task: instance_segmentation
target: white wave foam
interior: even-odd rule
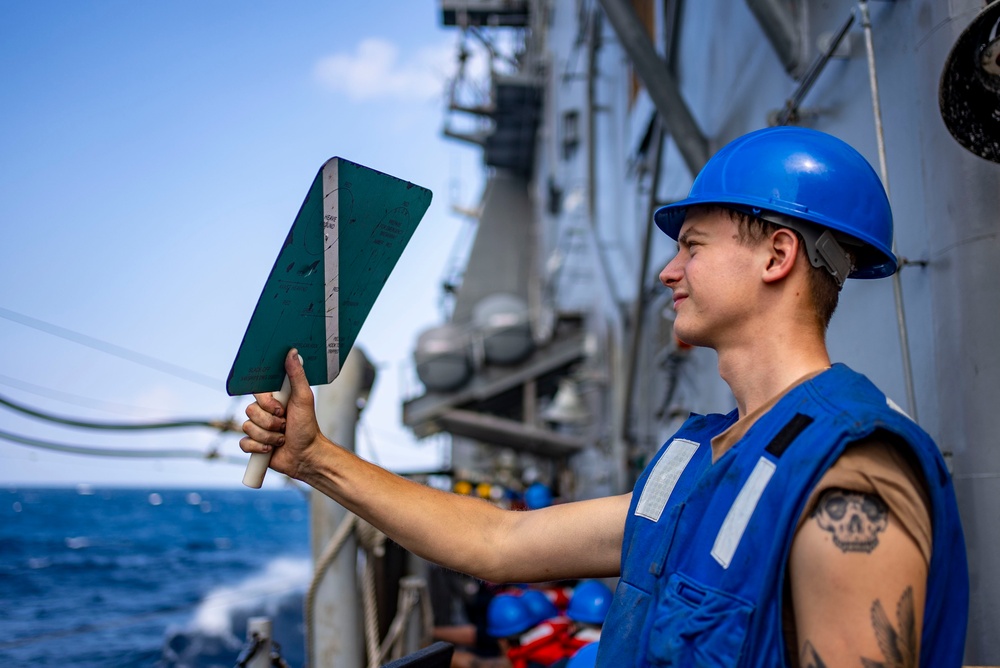
[[[87,537],[83,536],[77,537],[66,537],[64,540],[66,546],[71,549],[75,550],[90,547],[92,544],[91,540]]]
[[[232,622],[234,613],[242,610],[263,608],[267,611],[274,611],[282,600],[290,595],[304,592],[308,586],[312,573],[312,561],[308,558],[279,557],[268,563],[263,571],[255,574],[236,584],[219,586],[208,593],[199,604],[189,627],[202,633],[226,637],[233,635]]]

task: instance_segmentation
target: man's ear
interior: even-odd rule
[[[795,232],[787,228],[778,228],[772,233],[764,245],[765,249],[768,254],[767,261],[762,277],[765,283],[771,283],[783,279],[789,275],[798,257],[801,240]]]

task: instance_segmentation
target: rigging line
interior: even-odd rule
[[[230,431],[242,434],[242,430],[238,424],[234,421],[234,411],[230,411],[226,419],[230,425],[230,429],[221,430],[214,437],[208,445],[206,449],[206,454],[209,458],[218,456],[218,451],[220,446]],[[235,404],[232,405],[235,409]]]
[[[245,465],[245,458],[240,457],[220,455],[216,452],[212,451],[205,453],[193,450],[179,449],[167,450],[163,449],[153,450],[120,449],[63,444],[36,439],[0,431],[0,439],[32,447],[66,453],[93,456],[133,458],[179,459],[184,458],[210,460],[233,464]]]
[[[153,408],[133,406],[95,399],[57,390],[25,381],[2,374],[0,374],[0,383],[29,393],[88,408],[126,415],[133,416],[138,412],[150,413],[157,411]]]
[[[141,423],[119,423],[87,421],[61,417],[39,411],[14,402],[0,395],[0,405],[29,416],[63,425],[90,429],[113,430],[150,430],[195,427],[210,427],[223,432],[240,432],[232,418],[225,420],[212,420],[194,419],[165,421]]]
[[[0,317],[94,349],[170,375],[220,391],[225,386],[222,381],[203,374],[150,356],[56,325],[5,308],[0,306]]]

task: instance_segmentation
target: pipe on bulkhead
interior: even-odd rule
[[[623,48],[631,60],[637,74],[666,125],[692,176],[696,175],[707,162],[709,155],[708,141],[702,132],[682,96],[679,88],[670,70],[659,56],[643,25],[628,0],[599,0],[615,31]]]
[[[858,5],[865,39],[873,111],[881,178],[886,192],[890,196],[886,151],[872,32],[872,28],[867,0],[861,0]],[[914,421],[919,423],[906,318],[905,314],[900,274],[904,265],[902,262],[899,269],[892,276],[895,306],[905,386],[909,415]],[[893,254],[898,256],[894,234],[892,249]]]
[[[787,72],[796,79],[801,75],[801,71],[804,61],[802,50],[802,35],[786,5],[779,0],[747,0],[747,5],[760,24]]]

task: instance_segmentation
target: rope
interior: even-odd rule
[[[394,660],[402,656],[402,635],[411,612],[418,596],[412,589],[401,582],[402,586],[399,595],[396,615],[391,624],[382,647],[383,658]]]
[[[364,622],[364,631],[369,668],[378,668],[381,664],[382,651],[379,642],[378,609],[377,605],[374,557],[384,556],[385,535],[366,521],[358,520],[355,529],[359,544],[365,551],[365,561],[361,587]]]
[[[382,661],[401,658],[404,653],[403,634],[410,614],[419,602],[422,621],[419,645],[424,646],[430,644],[432,638],[433,622],[433,615],[427,590],[426,582],[422,578],[414,576],[408,576],[400,580],[401,589],[397,607],[397,613],[391,624],[382,645],[380,659]]]
[[[360,548],[364,550],[365,562],[360,584],[363,613],[363,623],[368,668],[379,668],[388,658],[401,658],[404,648],[404,633],[411,614],[418,605],[421,618],[421,645],[428,645],[432,639],[433,613],[424,578],[409,576],[402,579],[396,614],[389,627],[384,640],[380,644],[375,574],[375,559],[384,555],[387,536],[374,526],[351,513],[347,513],[325,546],[317,565],[305,599],[305,636],[308,659],[307,665],[316,665],[313,659],[313,643],[314,627],[313,612],[317,591],[324,576],[353,532]]]
[[[305,615],[305,640],[308,660],[306,665],[311,666],[316,665],[313,655],[313,615],[316,593],[324,575],[337,556],[343,544],[351,534],[356,518],[352,513],[347,513],[338,526],[324,548],[317,562],[314,574],[306,595],[304,617]]]

